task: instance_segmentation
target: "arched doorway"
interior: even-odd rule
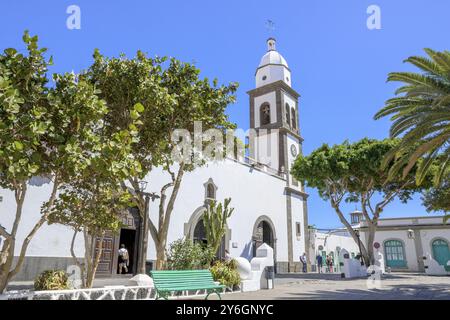
[[[447,266],[447,263],[450,259],[450,251],[448,242],[445,240],[440,238],[433,241],[432,244],[433,259],[437,261],[440,264],[438,265]]]
[[[196,224],[194,228],[193,235],[192,239],[194,243],[199,243],[205,246],[208,244],[205,227],[204,224],[203,219],[199,219]],[[216,253],[216,257],[222,260],[225,256],[226,245],[225,247],[226,234],[222,238],[222,240],[218,250]]]
[[[273,224],[271,220],[266,216],[260,216],[257,220],[254,226],[252,238],[253,246],[252,245],[253,251],[253,256],[256,256],[256,250],[261,244],[265,243],[271,247],[274,251],[274,257],[276,257],[276,242],[275,229]]]
[[[403,243],[399,240],[387,240],[389,241],[385,241],[384,245],[386,260],[386,266],[393,268],[404,268],[407,266],[404,247]]]
[[[194,229],[193,236],[193,242],[195,243],[199,243],[203,245],[207,245],[207,241],[206,232],[203,221],[203,219],[199,219]]]
[[[122,227],[118,233],[107,231],[103,239],[102,246],[102,252],[96,274],[98,276],[109,276],[112,274],[118,274],[118,251],[122,243],[128,251],[129,257],[128,274],[136,274],[138,269],[139,249],[139,244],[141,233],[141,220],[139,212],[137,208],[133,207],[123,212],[120,218],[122,223]],[[98,252],[100,238],[96,237],[95,253]]]

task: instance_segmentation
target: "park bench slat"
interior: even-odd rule
[[[156,299],[163,298],[167,299],[170,292],[176,292],[192,290],[206,290],[208,294],[205,299],[207,299],[210,293],[216,293],[220,298],[220,291],[222,291],[225,286],[215,284],[212,276],[210,270],[165,270],[161,271],[151,271],[150,274],[152,276],[157,295]]]

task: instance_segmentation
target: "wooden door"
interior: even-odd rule
[[[102,275],[111,274],[113,269],[114,261],[114,255],[115,235],[111,232],[107,232],[104,237],[102,244],[103,248],[99,264],[97,270],[97,274]],[[96,238],[95,248],[95,256],[97,256],[99,246],[100,238]]]

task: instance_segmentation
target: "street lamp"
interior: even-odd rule
[[[146,189],[148,182],[143,180],[138,182],[139,184],[139,190],[140,192],[144,192],[145,188]]]
[[[147,186],[148,182],[143,180],[139,182],[139,193],[145,197],[145,201],[143,217],[141,232],[142,234],[142,240],[140,243],[140,254],[141,252],[139,273],[145,274],[146,262],[144,258],[144,251],[146,251],[148,246],[148,230],[149,208],[149,203],[150,199],[153,201],[158,198],[161,198],[156,193],[152,193],[144,192]]]

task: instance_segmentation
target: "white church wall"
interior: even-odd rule
[[[297,139],[291,135],[287,135],[287,154],[288,162],[290,167],[285,169],[290,172],[291,169],[296,157],[293,156],[291,152],[291,146],[294,145],[297,151],[297,156],[299,153],[299,146],[298,139]],[[295,185],[292,174],[288,176],[290,176],[290,185]],[[299,188],[301,187],[301,183],[299,182],[297,182]]]
[[[257,138],[256,152],[257,156],[256,160],[260,163],[264,164],[277,171],[279,167],[279,156],[278,158],[279,150],[279,135],[278,131],[272,132],[264,135],[259,135]]]
[[[305,240],[304,229],[304,222],[305,224],[303,213],[303,200],[300,196],[293,194],[291,197],[292,222],[293,247],[293,259],[295,262],[300,261],[300,256],[304,253],[306,253],[305,243],[304,238]],[[300,232],[298,236],[296,223],[300,223]]]
[[[26,255],[37,257],[70,257],[70,246],[73,234],[72,229],[62,225],[55,224],[49,225],[45,223],[38,231],[30,242]],[[49,199],[53,184],[47,183],[40,186],[36,186],[28,185],[28,189],[23,208],[22,216],[16,238],[15,255],[19,255],[23,241],[28,234],[41,217],[40,209],[43,203]],[[13,191],[0,189],[0,195],[4,198],[0,205],[1,218],[0,224],[5,227],[7,231],[11,231],[14,222],[16,209],[16,204]],[[74,248],[76,254],[82,256],[84,252],[84,242],[80,234]]]
[[[247,258],[251,257],[252,252],[251,243],[254,225],[259,216],[266,215],[271,219],[275,226],[275,232],[278,239],[277,243],[276,254],[278,261],[287,261],[286,204],[283,194],[285,181],[231,160],[217,164],[209,164],[190,173],[186,173],[183,179],[173,212],[169,229],[168,244],[184,236],[184,224],[188,222],[195,210],[204,204],[205,196],[204,183],[211,178],[217,187],[216,200],[221,201],[228,197],[232,197],[231,206],[236,208],[228,222],[228,227],[231,231],[231,237],[229,245],[230,255],[235,256],[243,256]],[[163,172],[157,170],[147,179],[154,184],[149,184],[150,192],[157,191],[156,181],[161,186],[163,181],[168,181]],[[153,241],[151,239],[148,254],[148,259],[156,259]],[[157,218],[157,201],[151,207],[151,215],[155,222]],[[238,245],[235,249],[232,244]]]

